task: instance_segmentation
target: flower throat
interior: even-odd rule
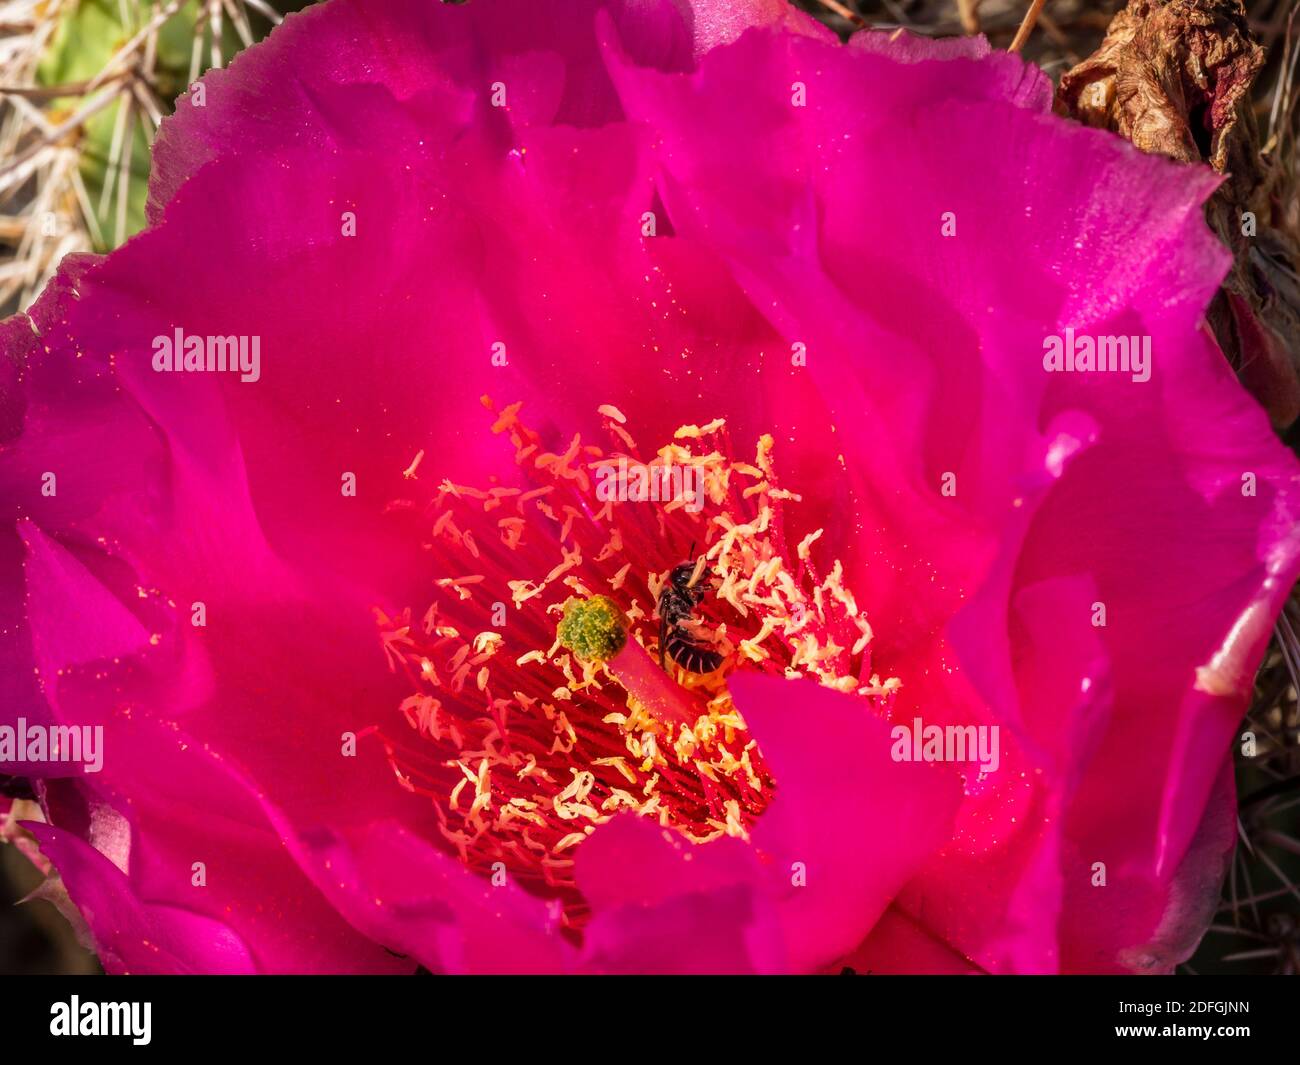
[[[375,729],[401,786],[430,800],[441,836],[465,864],[486,877],[504,874],[535,894],[559,900],[564,926],[579,928],[588,912],[574,879],[573,848],[620,811],[652,819],[696,845],[727,835],[746,837],[778,786],[727,691],[726,678],[738,668],[803,678],[868,698],[885,712],[900,682],[871,673],[871,627],[846,586],[838,560],[822,573],[813,555],[820,529],[791,544],[786,538],[786,510],[802,499],[777,483],[771,436],[760,438],[752,463],[735,459],[724,420],[682,427],[649,459],[643,459],[622,412],[608,404],[597,409],[612,443],[609,451],[574,437],[564,451],[549,451],[520,418],[520,403],[499,410],[484,396],[494,432],[513,444],[519,483],[472,487],[443,481],[393,505],[418,511],[427,524],[433,567],[431,601],[390,613],[375,611],[387,660],[412,686],[393,725]],[[609,468],[686,469],[699,495],[649,503],[608,491]],[[405,473],[414,487],[421,483],[422,453]]]

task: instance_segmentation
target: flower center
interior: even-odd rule
[[[443,835],[462,861],[485,876],[505,873],[538,895],[559,899],[567,926],[580,927],[587,910],[573,879],[573,847],[620,810],[655,819],[698,845],[726,834],[745,838],[777,786],[727,691],[726,678],[737,669],[755,669],[791,678],[803,676],[871,700],[885,713],[899,682],[871,673],[871,627],[846,587],[838,560],[822,574],[813,556],[821,529],[788,543],[785,510],[802,499],[777,484],[769,435],[759,441],[753,463],[735,460],[724,420],[682,428],[646,462],[618,409],[599,407],[614,446],[610,452],[575,438],[562,453],[546,451],[513,405],[498,412],[492,430],[511,439],[523,484],[470,487],[443,481],[426,494],[393,503],[426,516],[435,568],[433,601],[419,611],[375,612],[390,667],[410,680],[411,693],[399,707],[406,726],[377,729],[400,785],[429,799]],[[421,455],[405,473],[416,487],[424,470]]]

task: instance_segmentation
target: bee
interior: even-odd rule
[[[705,589],[693,581],[696,565],[695,561],[683,561],[671,570],[658,598],[658,611],[660,619],[659,646],[660,665],[664,667],[665,655],[688,672],[702,674],[712,673],[723,663],[723,657],[720,653],[702,646],[691,634],[682,628],[682,623],[690,619],[703,597]]]

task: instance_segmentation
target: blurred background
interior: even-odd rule
[[[265,36],[286,12],[307,4],[282,0],[0,0],[0,317],[28,306],[66,253],[116,248],[143,226],[150,148],[158,127],[178,96],[206,69],[227,64],[241,49]],[[1183,973],[1300,973],[1300,673],[1300,599],[1293,595],[1257,679],[1252,706],[1241,729],[1254,737],[1255,754],[1247,758],[1238,745],[1239,843],[1214,924]],[[81,945],[62,911],[67,902],[32,861],[16,821],[34,813],[22,782],[0,778],[0,835],[0,975],[101,972],[93,953]],[[1245,0],[1245,21],[1266,55],[1246,102],[1269,137],[1274,213],[1294,229],[1298,211],[1295,181],[1296,0]],[[1030,7],[1030,0],[796,0],[842,35],[864,25],[941,37],[983,32],[997,49],[1012,45]],[[1118,0],[1046,0],[1020,50],[1055,81],[1097,51],[1116,12],[1125,6]],[[1293,257],[1278,276],[1299,286]],[[1297,439],[1294,424],[1278,430],[1294,447]]]

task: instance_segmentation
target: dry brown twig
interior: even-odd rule
[[[1029,38],[1037,22],[1045,4],[1045,0],[1033,0],[1015,36],[1008,49],[1011,52],[1019,52]]]
[[[859,14],[838,0],[816,0],[819,4],[832,13],[860,28],[868,26],[866,20]]]

